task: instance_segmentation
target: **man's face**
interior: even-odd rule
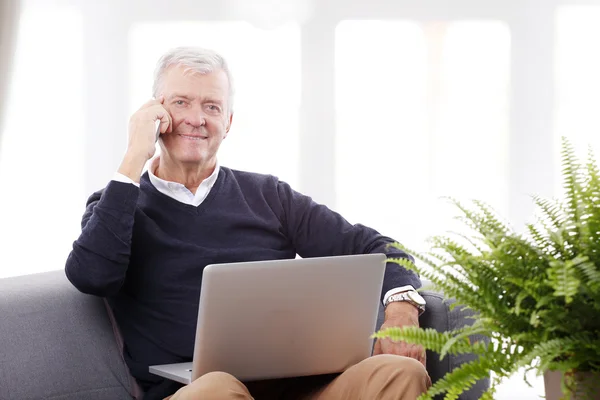
[[[232,117],[228,110],[229,83],[225,71],[219,70],[206,74],[195,73],[191,71],[185,72],[186,66],[173,66],[165,71],[160,92],[164,99],[164,106],[172,117],[173,129],[171,133],[163,134],[160,144],[162,152],[167,154],[173,161],[186,164],[212,164],[222,141],[226,137],[230,127]]]

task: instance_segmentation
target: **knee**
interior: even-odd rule
[[[202,387],[221,388],[221,387],[226,388],[234,384],[239,381],[231,374],[225,372],[215,371],[203,375],[194,381],[191,385],[197,385]]]
[[[365,370],[384,370],[387,372],[392,372],[394,371],[401,372],[408,375],[417,377],[423,375],[427,375],[427,372],[423,364],[417,360],[413,358],[395,355],[385,354],[373,356],[363,361]]]
[[[366,376],[380,375],[383,377],[387,377],[386,384],[393,384],[394,382],[413,382],[422,386],[430,386],[431,382],[427,371],[423,364],[417,360],[412,358],[394,355],[389,355],[385,354],[371,357],[365,360],[359,364],[361,375]]]
[[[210,372],[200,377],[185,388],[188,395],[186,398],[195,399],[242,399],[247,398],[248,393],[246,388],[240,381],[230,374],[223,372]]]

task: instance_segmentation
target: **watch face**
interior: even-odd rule
[[[425,307],[426,303],[424,299],[418,292],[414,291],[408,291],[407,294],[411,300],[418,304]]]

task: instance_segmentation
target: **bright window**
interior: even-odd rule
[[[300,93],[300,31],[297,24],[289,24],[270,30],[255,28],[249,22],[188,22],[166,23],[137,23],[130,30],[130,112],[132,113],[151,96],[153,73],[156,62],[163,52],[173,47],[189,45],[211,48],[222,54],[230,64],[236,89],[233,125],[219,152],[219,160],[222,165],[233,168],[276,175],[293,186],[297,186],[299,141],[298,136]]]
[[[420,26],[409,22],[345,21],[337,26],[335,44],[336,155],[336,193],[337,209],[353,223],[361,223],[371,226],[385,235],[408,238],[407,234],[422,236],[424,232],[422,225],[409,222],[405,219],[423,199],[423,194],[427,192],[429,184],[423,177],[428,172],[428,159],[423,157],[428,147],[426,119],[427,58],[424,34]]]
[[[0,197],[0,278],[62,268],[71,249],[72,243],[80,231],[80,222],[85,200],[83,170],[83,127],[82,66],[83,60],[82,19],[80,14],[69,9],[36,7],[23,9],[18,36],[16,58],[8,101],[7,118],[0,151],[0,185],[2,193]]]
[[[456,213],[438,197],[450,196],[465,200],[475,198],[487,201],[505,215],[508,201],[508,177],[507,160],[510,33],[506,26],[498,22],[458,22],[445,24],[418,24],[413,22],[345,21],[338,25],[336,32],[336,193],[339,211],[353,222],[361,222],[416,249],[426,250],[426,237],[454,228],[451,217]]]
[[[564,6],[557,9],[556,54],[556,66],[555,70],[556,84],[556,152],[556,159],[560,160],[560,137],[565,136],[571,140],[578,150],[580,156],[586,156],[588,145],[592,146],[598,160],[600,153],[600,56],[597,40],[600,35],[600,6]],[[557,179],[556,187],[557,193],[562,193],[562,181]],[[560,176],[560,164],[557,160],[556,177]]]

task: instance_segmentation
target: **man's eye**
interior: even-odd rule
[[[178,100],[174,103],[177,105],[183,105],[186,103],[182,100]]]
[[[218,106],[214,105],[208,105],[208,108],[213,111],[218,111],[221,109]]]

